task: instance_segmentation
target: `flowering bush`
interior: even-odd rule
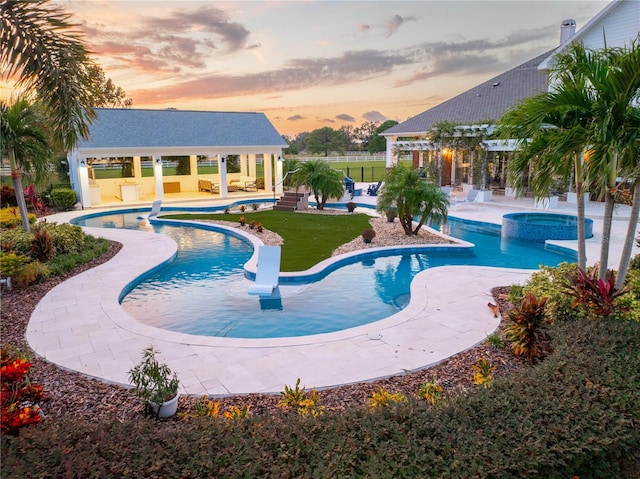
[[[6,344],[1,351],[1,366],[0,371],[1,393],[1,406],[0,427],[3,434],[17,435],[21,427],[42,421],[43,415],[38,404],[44,397],[43,388],[36,384],[31,384],[28,375],[29,370],[32,364],[25,355],[16,348]]]

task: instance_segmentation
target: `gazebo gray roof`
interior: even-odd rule
[[[459,123],[466,125],[480,124],[499,120],[506,111],[519,102],[536,94],[547,91],[548,85],[548,75],[546,71],[538,69],[538,65],[550,55],[551,51],[545,53],[464,92],[383,132],[382,136],[420,136],[431,130],[435,124],[445,121]]]
[[[288,146],[279,133],[263,113],[255,112],[225,112],[139,109],[112,109],[96,108],[97,117],[90,129],[90,138],[79,142],[78,149],[98,150],[107,149],[141,149],[145,148],[160,149],[185,147],[189,148],[200,147],[257,147],[280,148]]]

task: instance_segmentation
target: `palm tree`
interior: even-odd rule
[[[500,136],[520,139],[521,147],[510,166],[510,175],[516,189],[523,189],[524,178],[531,168],[531,188],[537,196],[545,196],[555,174],[568,179],[569,165],[573,165],[578,200],[579,267],[584,268],[586,261],[584,254],[584,207],[582,201],[582,187],[585,182],[605,192],[605,207],[599,276],[604,279],[607,274],[609,247],[614,203],[612,192],[618,176],[625,173],[637,183],[638,173],[638,95],[640,91],[640,56],[637,41],[628,49],[587,50],[580,44],[573,44],[568,53],[559,56],[552,71],[553,87],[551,91],[530,98],[507,113],[501,120]],[[638,210],[635,204],[630,219],[630,232],[627,236],[618,277],[618,284],[623,283],[638,219]],[[588,161],[582,162],[586,150],[590,153]]]
[[[26,205],[22,183],[22,173],[34,172],[36,181],[41,180],[48,171],[50,153],[47,138],[44,132],[42,113],[23,98],[19,98],[11,106],[0,102],[0,149],[7,152],[10,163],[13,184],[23,227],[26,231],[30,230]]]
[[[503,138],[515,138],[520,146],[515,152],[509,164],[509,182],[519,194],[523,192],[528,184],[535,197],[539,199],[547,196],[556,177],[560,177],[567,183],[573,173],[577,198],[577,214],[578,264],[581,269],[586,269],[585,226],[585,214],[583,198],[583,187],[584,177],[583,168],[584,148],[588,141],[584,119],[590,108],[590,99],[586,96],[580,77],[560,82],[552,92],[545,93],[529,98],[506,113],[501,120],[497,134]]]
[[[387,174],[377,201],[376,209],[380,212],[385,212],[391,209],[395,208],[404,231],[406,235],[416,235],[426,222],[437,222],[446,221],[449,202],[446,194],[431,181],[422,179],[419,170],[412,170],[402,166],[394,166]],[[419,216],[417,227],[413,228],[413,218]]]
[[[599,278],[604,280],[608,273],[610,237],[615,201],[613,194],[617,185],[617,179],[623,175],[637,183],[640,164],[638,156],[639,148],[638,140],[640,89],[640,36],[627,48],[606,48],[599,50],[588,50],[580,45],[575,46],[569,56],[562,57],[566,62],[565,66],[586,77],[589,93],[593,99],[589,128],[590,149],[592,153],[586,171],[589,180],[604,190],[605,204],[599,272]],[[624,247],[616,284],[622,285],[626,274],[626,266],[630,259],[631,248]],[[638,205],[630,216],[630,228],[625,239],[625,244],[632,244],[638,219]]]
[[[93,65],[89,58],[89,53],[69,20],[70,16],[47,0],[23,1],[0,0],[0,67],[8,79],[17,74],[17,86],[34,95],[43,103],[49,117],[52,138],[67,151],[73,149],[80,139],[88,136],[90,124],[96,116],[92,106],[94,83],[91,78],[89,69]]]
[[[315,197],[318,210],[323,210],[327,200],[330,198],[340,199],[344,193],[343,175],[341,171],[331,168],[329,164],[321,160],[313,160],[311,161],[302,162],[295,172],[292,177],[292,182],[293,186],[300,186],[305,185],[312,191]]]

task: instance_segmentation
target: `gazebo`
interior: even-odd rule
[[[124,202],[164,199],[164,193],[199,191],[204,179],[222,197],[227,197],[229,190],[234,189],[244,180],[257,178],[257,164],[262,164],[265,193],[282,192],[282,171],[281,164],[282,150],[288,146],[279,133],[263,113],[253,112],[223,112],[135,109],[96,109],[97,117],[91,126],[88,140],[82,140],[68,156],[71,183],[83,208],[100,205],[104,197],[119,199]],[[227,165],[233,160],[235,171],[231,172]]]

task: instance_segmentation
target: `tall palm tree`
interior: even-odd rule
[[[310,161],[302,162],[295,172],[292,177],[292,182],[293,186],[307,186],[313,193],[315,197],[318,210],[323,210],[326,203],[329,198],[334,198],[338,199],[342,197],[344,193],[343,175],[341,171],[333,169],[329,164],[321,160],[314,160]]]
[[[416,235],[424,224],[432,221],[438,223],[447,219],[449,202],[446,194],[430,180],[424,180],[418,170],[414,170],[401,166],[394,166],[387,174],[377,201],[376,209],[380,212],[384,212],[392,208],[396,209],[401,224],[406,235]],[[413,218],[419,216],[418,224],[413,228]]]
[[[89,58],[89,54],[68,14],[62,11],[60,7],[46,0],[24,1],[0,0],[0,67],[7,79],[17,75],[17,87],[35,95],[47,109],[52,137],[58,145],[67,150],[73,149],[80,139],[88,136],[90,124],[95,117],[95,112],[92,107],[92,100],[95,96],[92,90],[95,86],[91,78],[89,68],[93,65]]]
[[[539,199],[547,196],[550,188],[557,177],[561,177],[567,183],[573,173],[577,203],[577,216],[578,264],[581,269],[586,269],[585,226],[585,215],[583,197],[584,174],[583,169],[584,148],[588,143],[585,117],[590,109],[591,100],[586,96],[582,78],[572,78],[559,83],[553,91],[531,97],[507,112],[500,121],[498,137],[517,139],[519,147],[514,153],[509,165],[509,182],[517,192],[522,193],[525,189],[527,182],[535,198]]]
[[[592,121],[589,127],[592,153],[587,170],[590,181],[604,190],[605,204],[599,273],[599,278],[604,280],[608,271],[610,238],[615,200],[613,193],[616,189],[618,178],[624,176],[637,181],[640,164],[638,157],[639,148],[638,139],[638,113],[640,97],[640,36],[627,48],[605,48],[601,50],[588,50],[576,47],[576,58],[570,65],[580,74],[586,76],[593,98]],[[624,248],[621,260],[622,271],[618,272],[617,284],[621,285],[626,275],[626,266],[630,258],[631,248]],[[629,226],[634,225],[632,232],[624,240],[632,243],[638,219],[637,208],[631,214]]]
[[[513,179],[522,178],[529,166],[533,165],[533,188],[539,195],[548,184],[553,175],[566,171],[566,161],[572,161],[575,167],[576,188],[580,189],[582,180],[604,191],[605,203],[599,277],[604,279],[607,273],[614,200],[612,192],[620,175],[624,174],[638,182],[638,101],[640,97],[640,63],[639,42],[635,40],[629,48],[590,50],[579,44],[574,44],[567,53],[558,57],[552,74],[553,90],[527,100],[502,118],[502,136],[513,134],[520,139],[523,150],[515,155],[520,158],[512,166]],[[619,285],[623,283],[631,251],[625,242],[618,278]],[[627,240],[632,244],[638,219],[638,208],[632,209]],[[575,152],[589,149],[589,161],[583,164]],[[583,223],[582,201],[578,201],[579,226]],[[580,238],[579,247],[585,240]],[[580,200],[581,191],[577,191]]]
[[[41,113],[24,98],[18,98],[11,106],[0,102],[0,144],[2,152],[6,151],[9,159],[13,184],[23,227],[26,231],[30,230],[26,205],[22,183],[22,177],[23,173],[31,172],[35,173],[36,181],[41,180],[48,171],[50,152],[46,135],[44,134],[43,119]]]

